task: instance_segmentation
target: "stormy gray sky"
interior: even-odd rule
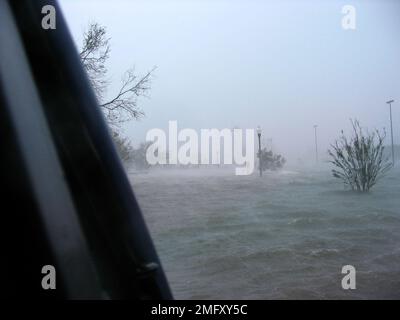
[[[318,124],[319,148],[323,153],[341,129],[349,130],[349,118],[358,118],[364,127],[389,128],[389,111],[385,101],[394,98],[393,113],[395,142],[400,144],[400,1],[241,1],[237,0],[137,1],[61,0],[60,3],[76,43],[80,47],[83,32],[90,21],[95,21],[107,27],[111,41],[112,51],[108,66],[112,87],[116,89],[122,73],[134,64],[139,75],[157,65],[149,99],[143,98],[138,103],[147,115],[140,121],[127,124],[124,130],[134,144],[144,141],[147,130],[154,128],[167,128],[169,120],[177,120],[179,129],[187,128],[253,128],[260,124],[263,130],[264,144],[272,142],[274,148],[293,160],[308,157],[314,150],[314,124]],[[342,15],[341,10],[344,5],[353,5],[356,9],[356,30],[344,30],[341,25]]]

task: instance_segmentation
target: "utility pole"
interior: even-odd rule
[[[259,153],[258,151],[259,157],[259,171],[260,177],[262,176],[262,172],[261,159],[261,130],[260,126],[257,127],[257,131],[259,146]]]
[[[395,162],[394,153],[394,149],[393,134],[392,117],[392,110],[391,105],[394,101],[395,100],[391,100],[386,102],[388,105],[389,103],[390,111],[390,120],[391,136],[391,141],[392,157],[392,165],[393,167]]]
[[[266,141],[268,141],[270,147],[270,151],[273,151],[273,146],[272,148],[273,144],[273,140],[274,139],[270,138]]]
[[[316,163],[318,163],[318,151],[317,136],[317,129],[318,125],[314,125],[315,141],[315,151]]]

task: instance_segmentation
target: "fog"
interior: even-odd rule
[[[61,5],[77,46],[81,45],[82,35],[89,22],[94,21],[106,26],[111,42],[111,53],[108,66],[111,89],[117,89],[120,75],[134,64],[139,75],[157,66],[148,98],[140,98],[139,107],[147,114],[142,120],[128,123],[123,126],[124,132],[135,145],[145,140],[146,132],[153,128],[167,129],[169,120],[177,120],[179,129],[190,128],[197,130],[204,128],[254,128],[259,125],[262,129],[262,144],[272,146],[292,163],[300,158],[307,160],[314,152],[314,125],[318,124],[318,146],[322,157],[341,129],[349,130],[351,117],[359,119],[362,125],[369,128],[389,128],[389,111],[385,101],[395,99],[393,106],[394,142],[400,142],[400,132],[397,128],[400,118],[400,76],[400,44],[398,40],[400,5],[399,1],[350,1],[356,10],[356,30],[342,29],[342,7],[348,3],[344,1],[71,1],[62,0]]]

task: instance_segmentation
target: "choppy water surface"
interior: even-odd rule
[[[307,299],[400,298],[400,170],[393,171],[368,194],[363,194],[346,191],[340,183],[331,177],[328,170],[289,170],[265,174],[262,178],[256,176],[236,176],[227,170],[214,170],[191,169],[155,171],[145,173],[131,174],[130,178],[162,262],[175,297],[179,299]],[[357,271],[357,289],[344,291],[341,287],[341,267],[348,264],[353,265]]]

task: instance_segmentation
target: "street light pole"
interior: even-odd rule
[[[388,105],[389,103],[390,111],[390,119],[391,135],[391,141],[392,157],[392,165],[393,167],[395,162],[394,157],[394,149],[393,134],[392,117],[392,110],[391,105],[394,101],[395,100],[391,100],[386,102]]]
[[[261,159],[261,130],[260,126],[257,127],[257,131],[259,146],[259,153],[258,151],[259,157],[259,171],[260,177],[262,176],[262,172]]]
[[[318,152],[317,137],[317,127],[319,126],[315,125],[314,124],[315,138],[315,151],[316,163],[318,163]]]

